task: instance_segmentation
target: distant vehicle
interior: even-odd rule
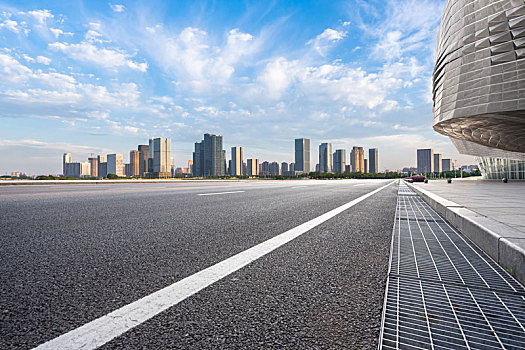
[[[410,178],[405,178],[404,180],[409,183],[413,183],[415,181],[413,179],[409,177]]]
[[[425,176],[419,175],[415,175],[408,178],[413,180],[411,181],[413,182],[424,182],[426,178]]]

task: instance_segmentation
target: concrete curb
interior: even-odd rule
[[[435,210],[460,232],[466,236],[520,282],[525,285],[525,232],[521,231],[468,209],[456,203],[441,197],[429,191],[409,183],[406,184],[417,193]]]

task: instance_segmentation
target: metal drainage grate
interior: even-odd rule
[[[484,253],[453,228],[405,184],[401,183],[399,187],[396,215],[391,250],[391,259],[386,291],[379,349],[525,349],[525,288]]]

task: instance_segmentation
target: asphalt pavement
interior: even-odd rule
[[[388,181],[362,180],[335,181],[262,181],[182,183],[26,186],[1,186],[0,192],[0,349],[33,348],[172,284],[330,211],[385,185]],[[382,190],[224,278],[105,344],[107,349],[160,348],[202,349],[211,348],[377,348],[396,202],[397,188],[395,184]]]

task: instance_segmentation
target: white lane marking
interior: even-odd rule
[[[230,191],[228,192],[224,192],[210,193],[206,193],[198,194],[198,196],[207,196],[216,195],[227,194],[242,193],[246,191]]]
[[[307,185],[301,185],[303,186],[299,186],[291,187],[292,189],[301,188],[310,187]]]
[[[97,348],[173,306],[203,289],[300,236],[306,232],[330,219],[393,184],[394,181],[300,225],[218,263],[170,285],[160,290],[116,310],[36,347],[35,349],[59,349],[63,350],[74,349],[80,349],[84,350]]]
[[[367,184],[356,184],[352,186],[355,186],[353,187],[358,186],[363,186]]]

